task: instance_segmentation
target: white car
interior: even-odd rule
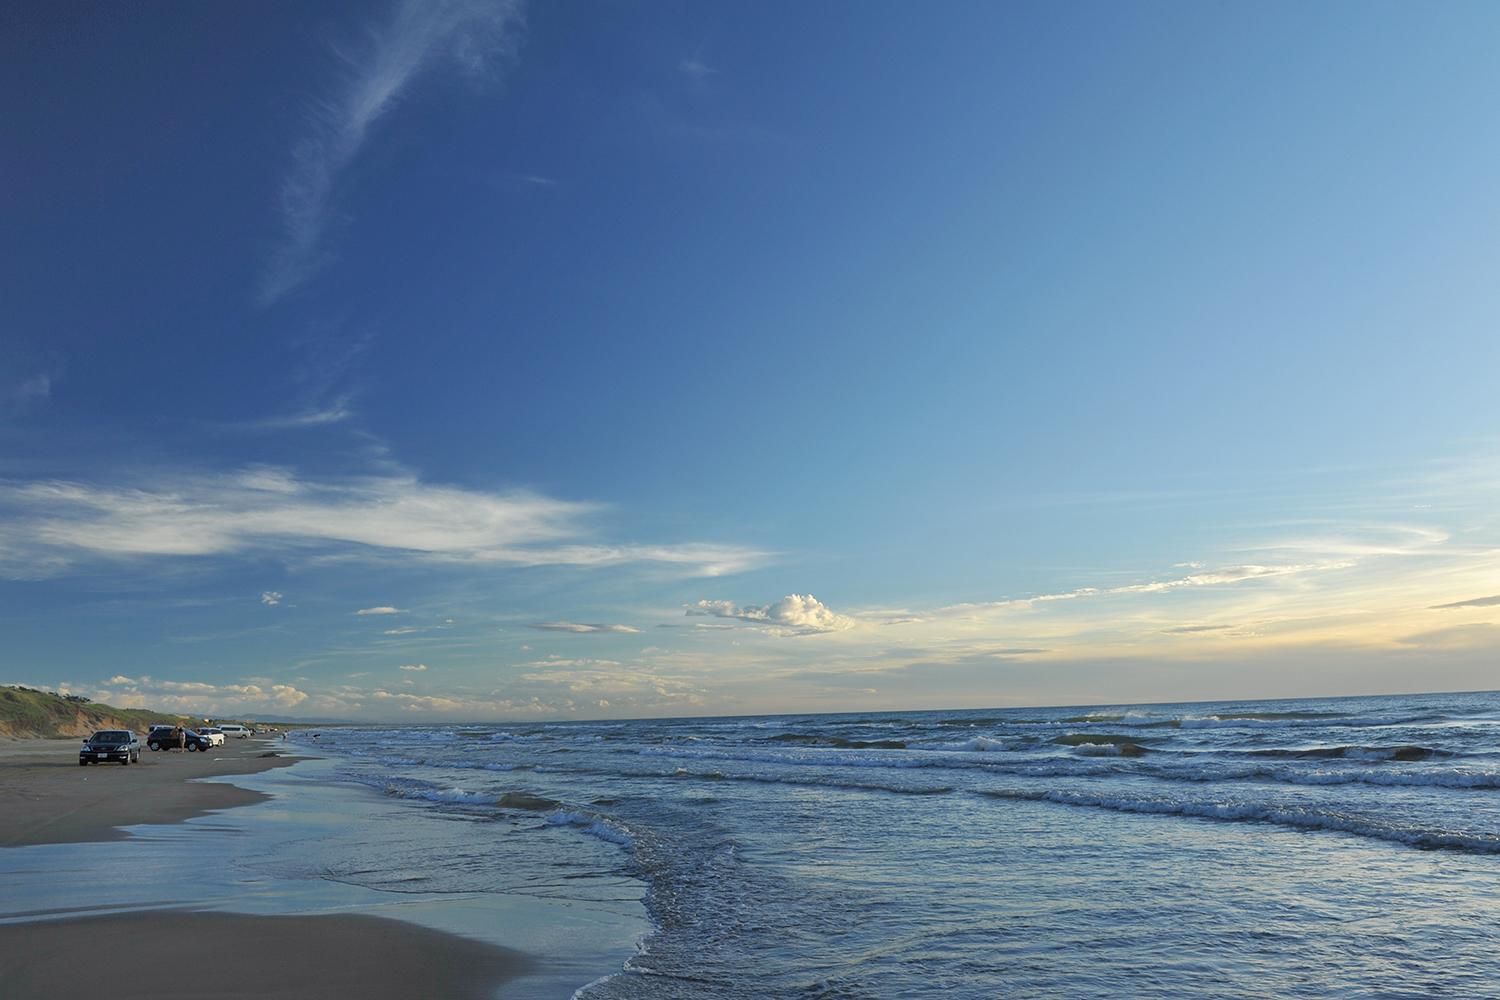
[[[250,735],[250,731],[244,726],[235,724],[223,724],[217,728],[227,737],[246,738]]]
[[[210,746],[222,746],[225,741],[225,734],[220,728],[199,728],[198,733],[208,739]]]

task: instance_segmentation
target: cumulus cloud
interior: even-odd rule
[[[263,591],[260,596],[261,603],[268,606],[275,606],[280,604],[284,596],[281,592],[271,591]]]
[[[404,664],[399,666],[399,670],[413,672],[424,672],[428,670],[427,664],[418,663],[416,664]]]
[[[437,695],[420,695],[403,692],[389,692],[382,689],[376,689],[363,696],[378,703],[392,703],[408,711],[448,713],[467,713],[474,711],[474,702],[462,699]]]
[[[428,685],[432,671],[407,673],[398,684],[372,688],[341,683],[305,691],[267,678],[251,677],[224,684],[193,680],[158,681],[147,677],[114,676],[99,689],[95,697],[121,707],[141,707],[206,716],[249,716],[295,709],[297,714],[389,720],[410,716],[454,720],[561,717],[611,706],[645,714],[682,706],[701,707],[703,689],[696,682],[623,666],[614,660],[553,658],[526,665],[536,672],[522,674],[494,690],[478,690],[462,687],[434,690]],[[352,682],[369,675],[362,671],[343,675]],[[64,683],[53,687],[63,692],[72,688]]]
[[[812,595],[791,594],[771,604],[764,606],[739,606],[727,600],[701,600],[687,607],[686,612],[689,616],[697,615],[731,619],[769,626],[787,634],[808,634],[834,632],[851,629],[857,624],[854,619],[834,612]]]
[[[219,715],[295,708],[308,700],[309,694],[292,685],[277,683],[258,678],[256,683],[220,684],[201,681],[179,681],[154,679],[148,676],[133,677],[114,675],[105,683],[116,690],[106,694],[126,707],[144,707],[194,714]]]
[[[640,633],[640,629],[632,626],[620,624],[577,623],[562,621],[535,623],[528,626],[535,629],[582,634],[591,633]]]
[[[593,504],[558,500],[525,492],[491,493],[426,483],[405,475],[370,476],[319,482],[300,478],[287,470],[255,467],[234,474],[184,475],[133,488],[64,481],[0,483],[0,574],[27,578],[59,572],[85,557],[208,556],[279,547],[286,550],[340,549],[357,554],[401,554],[433,561],[477,564],[606,566],[637,562],[665,563],[698,575],[715,575],[753,566],[764,554],[739,547],[693,543],[678,545],[608,545],[578,541],[589,532],[583,518],[597,510]]]
[[[669,676],[650,670],[626,668],[610,661],[579,660],[575,661],[549,661],[547,671],[520,675],[514,685],[517,692],[534,692],[533,697],[554,704],[568,701],[569,697],[586,699],[585,707],[598,704],[601,699],[617,707],[627,706],[637,710],[702,705],[705,690],[697,680]]]
[[[404,613],[404,609],[400,609],[392,606],[378,606],[376,607],[366,608],[355,611],[355,614],[361,616],[384,615],[391,615]]]
[[[274,302],[309,280],[331,257],[325,241],[338,178],[359,156],[374,126],[394,108],[418,77],[442,65],[480,82],[492,76],[498,61],[513,48],[522,13],[520,0],[399,0],[386,22],[368,28],[360,39],[336,49],[341,69],[339,86],[312,105],[308,115],[308,132],[293,151],[291,168],[284,177],[280,192],[282,238],[262,279],[260,297],[263,304]]]

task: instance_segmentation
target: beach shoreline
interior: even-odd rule
[[[526,974],[535,963],[521,952],[395,919],[356,913],[255,915],[180,908],[71,915],[55,910],[44,918],[0,923],[0,976],[7,997],[23,1000],[73,993],[107,984],[111,996],[153,998],[181,983],[210,984],[218,997],[267,996],[306,998],[353,995],[376,999],[415,996],[494,997],[505,982]],[[128,826],[177,823],[271,798],[267,794],[220,781],[192,780],[257,774],[297,763],[297,758],[280,754],[281,743],[260,739],[235,740],[203,753],[143,751],[139,765],[77,766],[78,738],[0,740],[0,871],[4,875],[7,855],[41,845],[82,845],[129,839]]]

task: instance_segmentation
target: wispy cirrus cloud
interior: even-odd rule
[[[555,656],[550,656],[543,659],[529,662],[523,665],[529,667],[565,668],[588,667],[617,667],[621,665],[618,661],[606,659],[586,658],[567,658]]]
[[[36,373],[27,376],[0,381],[0,416],[18,416],[27,412],[50,398],[53,385],[53,376],[46,373]]]
[[[678,65],[678,70],[695,83],[700,83],[710,76],[716,73],[715,69],[707,65],[697,54],[683,58]]]
[[[1183,576],[1111,588],[1107,592],[1112,594],[1155,593],[1177,589],[1228,585],[1268,578],[1295,575],[1318,571],[1345,569],[1354,565],[1353,561],[1345,559],[1314,563],[1271,565],[1245,565],[1225,567],[1217,570],[1197,572]]]
[[[397,608],[393,606],[377,606],[357,610],[354,614],[358,616],[381,616],[394,615],[404,613],[404,609]]]
[[[345,555],[399,557],[454,564],[607,566],[631,563],[663,563],[692,575],[718,575],[755,565],[765,554],[738,546],[700,543],[656,545],[598,543],[585,538],[593,531],[585,521],[599,506],[520,491],[493,493],[428,483],[409,475],[385,475],[321,481],[305,480],[286,470],[257,467],[230,474],[181,474],[138,487],[106,486],[70,481],[0,482],[0,574],[20,578],[59,574],[85,560],[217,556],[272,549],[295,555],[340,552]],[[361,608],[367,614],[395,614],[400,608]]]
[[[388,114],[423,74],[443,66],[481,83],[493,77],[498,63],[514,49],[524,10],[520,0],[399,0],[383,22],[366,28],[361,36],[332,50],[340,69],[338,85],[312,103],[307,116],[307,133],[293,150],[291,166],[282,182],[280,193],[281,239],[261,280],[260,303],[272,304],[307,281],[332,258],[326,238],[339,176],[357,159],[375,125]]]
[[[325,427],[347,421],[355,415],[351,396],[345,395],[321,405],[309,407],[291,412],[242,422],[232,426],[236,429],[247,431],[289,431]]]
[[[969,602],[945,606],[925,612],[908,612],[889,618],[886,623],[901,624],[944,617],[967,616],[1008,609],[1022,609],[1052,602],[1076,600],[1114,595],[1157,594],[1175,591],[1230,586],[1263,580],[1351,568],[1356,563],[1349,559],[1333,559],[1319,562],[1269,565],[1248,564],[1203,570],[1201,562],[1188,564],[1197,570],[1188,574],[1109,587],[1080,587],[1073,590],[982,602]]]
[[[1500,606],[1500,595],[1476,598],[1431,606],[1430,610],[1443,610],[1467,608],[1474,608]]]
[[[577,634],[600,633],[620,633],[631,634],[638,633],[642,630],[632,626],[621,624],[578,623],[562,621],[534,623],[528,627],[541,630],[564,632]]]

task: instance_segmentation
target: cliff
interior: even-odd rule
[[[0,686],[0,735],[16,738],[34,738],[85,737],[100,729],[128,729],[144,734],[153,723],[187,724],[193,721],[186,717],[143,709],[122,709],[88,700],[78,695],[64,695],[24,687]]]

